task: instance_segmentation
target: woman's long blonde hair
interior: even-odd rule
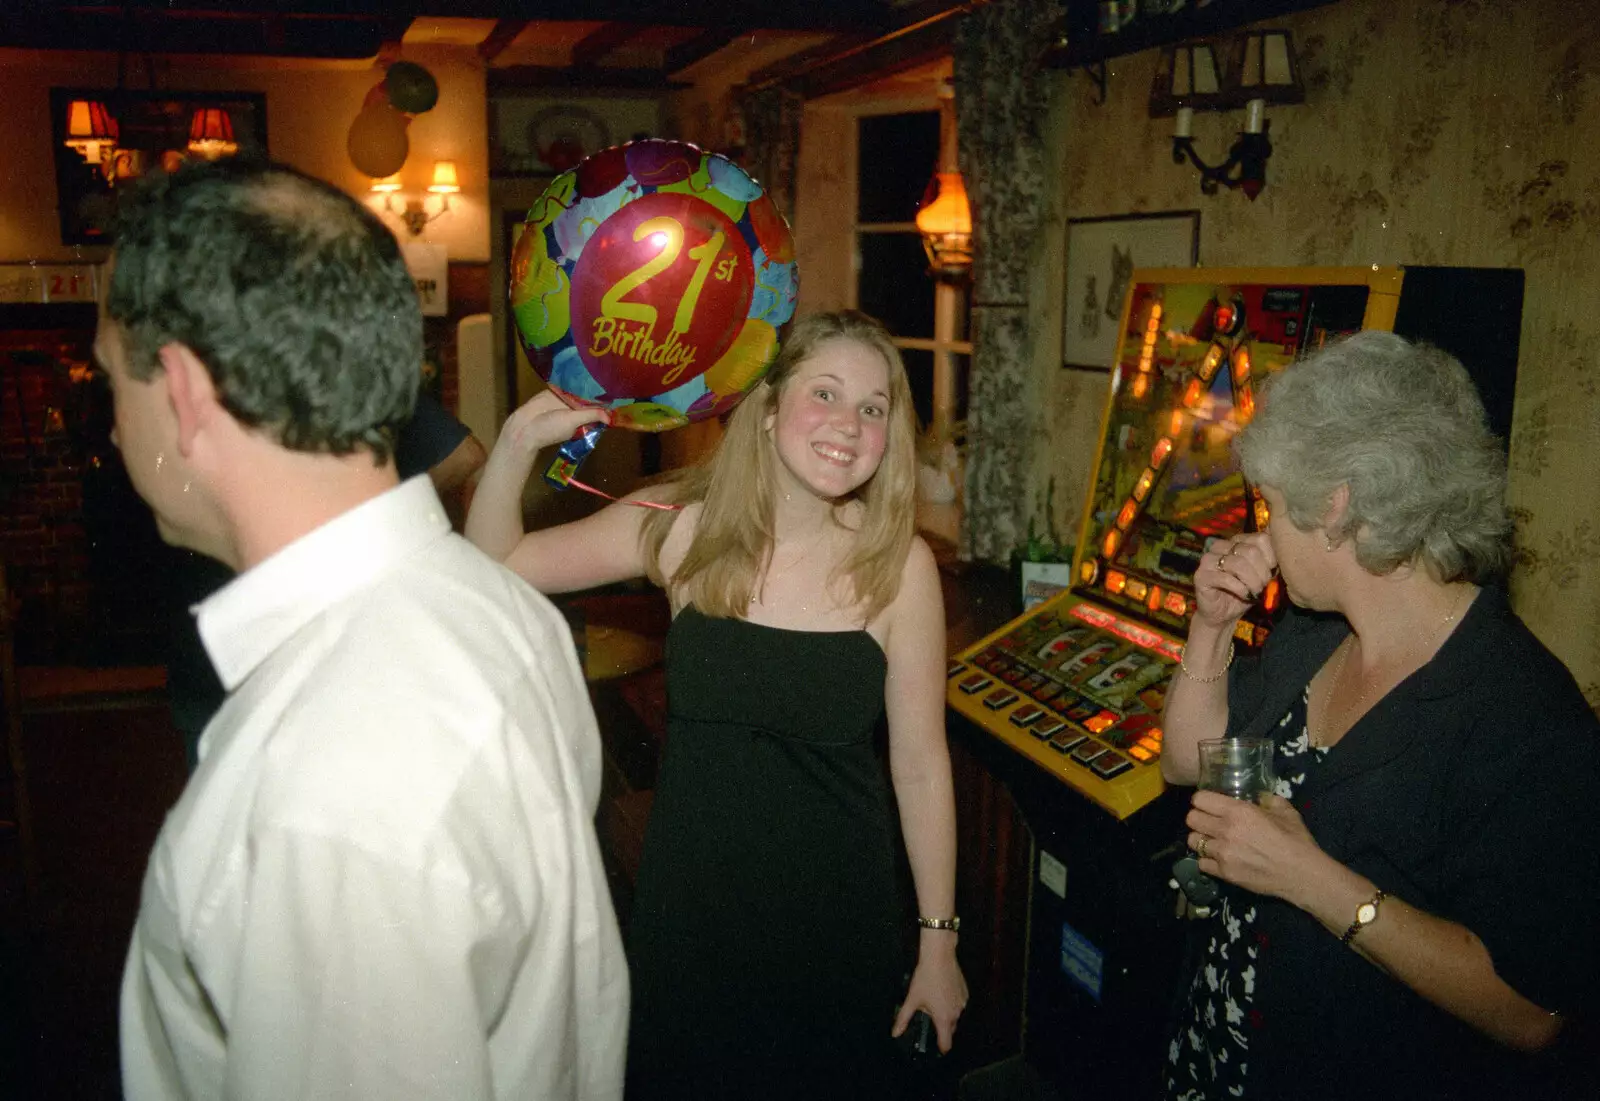
[[[886,448],[876,474],[835,508],[857,499],[864,507],[853,550],[839,567],[865,623],[869,623],[894,601],[914,531],[915,423],[909,384],[899,351],[881,323],[857,310],[845,310],[808,315],[795,323],[771,369],[729,417],[723,439],[710,457],[667,485],[667,500],[678,505],[702,504],[691,545],[671,578],[661,576],[660,553],[678,513],[652,509],[645,519],[641,539],[654,582],[682,594],[685,603],[712,617],[744,618],[774,544],[775,450],[765,429],[797,367],[830,341],[851,340],[878,353],[888,366],[889,406]]]

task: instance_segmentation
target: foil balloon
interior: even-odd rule
[[[536,371],[570,406],[604,410],[609,424],[654,433],[727,412],[759,382],[777,354],[781,330],[794,314],[798,284],[790,227],[761,187],[731,160],[682,142],[650,139],[603,150],[555,179],[530,211],[511,259],[510,301],[521,343]]]

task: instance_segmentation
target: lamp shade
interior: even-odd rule
[[[937,172],[928,189],[934,196],[931,201],[926,201],[916,215],[916,225],[923,239],[925,250],[935,274],[958,275],[965,272],[972,263],[971,237],[972,227],[970,208],[964,182],[959,172]]]
[[[381,179],[374,179],[369,190],[375,193],[386,194],[397,192],[401,190],[402,186],[399,175],[395,174]]]
[[[1299,103],[1304,101],[1304,89],[1301,83],[1293,49],[1291,35],[1287,30],[1270,29],[1248,32],[1240,38],[1234,85],[1234,99],[1247,101],[1260,99],[1273,104]]]
[[[216,107],[203,107],[193,112],[189,131],[188,150],[197,156],[212,160],[237,153],[238,148],[230,115],[225,109]]]
[[[1217,109],[1222,106],[1223,84],[1213,43],[1207,41],[1191,41],[1167,47],[1163,50],[1151,92],[1150,117],[1169,117],[1180,108]]]
[[[455,162],[448,160],[435,161],[432,181],[427,188],[429,192],[441,194],[454,194],[460,191]]]
[[[78,151],[89,164],[99,164],[109,159],[118,139],[118,126],[102,101],[76,99],[70,101],[67,109],[65,145]]]

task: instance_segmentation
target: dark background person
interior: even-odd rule
[[[166,577],[169,613],[167,667],[167,692],[173,723],[184,743],[185,758],[191,772],[197,763],[199,738],[221,704],[226,693],[200,641],[191,609],[234,577],[232,570],[206,555],[175,547],[167,551],[172,561]],[[482,469],[487,457],[483,446],[463,423],[450,414],[426,389],[420,389],[413,415],[396,433],[395,462],[401,481],[426,471],[447,509],[470,490],[470,480]]]
[[[1187,839],[1205,872],[1231,885],[1211,923],[1166,1055],[1169,1098],[1244,1098],[1562,1096],[1558,1038],[1593,1015],[1600,978],[1596,931],[1600,879],[1600,726],[1566,669],[1515,616],[1498,584],[1509,555],[1503,457],[1466,371],[1443,352],[1367,331],[1310,356],[1273,379],[1237,445],[1243,469],[1272,510],[1267,530],[1215,545],[1196,572],[1197,605],[1180,674],[1167,697],[1165,775],[1175,784],[1195,783],[1199,739],[1263,734],[1277,741],[1278,792],[1255,805],[1201,790],[1193,798]],[[1232,626],[1277,570],[1293,604],[1258,658],[1233,659]]]

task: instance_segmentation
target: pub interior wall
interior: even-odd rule
[[[1029,488],[1040,510],[1047,481],[1054,477],[1057,527],[1076,533],[1109,376],[1059,368],[1063,247],[1066,218],[1200,208],[1203,266],[1409,264],[1522,267],[1527,275],[1515,417],[1510,444],[1510,501],[1517,519],[1521,557],[1510,582],[1514,607],[1572,670],[1592,703],[1600,706],[1600,563],[1591,549],[1600,537],[1600,498],[1590,487],[1592,461],[1600,445],[1600,286],[1600,149],[1591,138],[1600,124],[1600,26],[1574,18],[1564,0],[1528,0],[1517,5],[1457,0],[1345,0],[1274,23],[1292,30],[1308,93],[1304,105],[1269,108],[1273,148],[1266,188],[1254,204],[1238,193],[1202,196],[1195,171],[1170,160],[1171,120],[1150,120],[1146,103],[1159,55],[1155,49],[1109,62],[1109,100],[1097,106],[1087,76],[1060,72],[1050,131],[1050,155],[1058,160],[1054,215],[1039,250],[1032,287],[1046,336],[1037,346],[1034,370],[1047,430],[1035,435]],[[1194,133],[1201,154],[1220,160],[1243,118],[1237,113],[1198,115]]]
[[[209,90],[259,91],[266,96],[269,152],[273,157],[323,179],[376,206],[382,203],[367,191],[371,181],[356,170],[346,153],[346,133],[368,92],[382,77],[374,62],[156,56],[148,67],[143,56],[126,58],[124,82],[129,89],[185,92]],[[118,59],[109,54],[0,50],[0,136],[0,261],[96,262],[105,250],[60,244],[48,90],[55,86],[116,87]],[[406,47],[403,56],[427,67],[440,84],[439,102],[431,111],[417,116],[409,126],[410,154],[401,172],[406,194],[423,195],[435,159],[455,159],[463,191],[452,199],[450,212],[426,227],[421,240],[446,246],[453,262],[486,262],[489,256],[487,106],[483,65],[472,49],[446,46]],[[403,236],[397,219],[386,222]]]

